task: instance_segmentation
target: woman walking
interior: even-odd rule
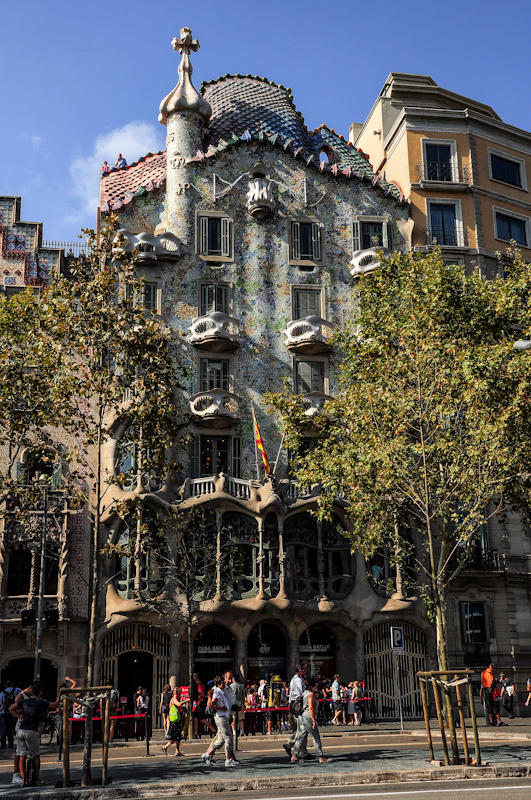
[[[183,723],[185,716],[183,709],[186,705],[188,701],[181,701],[181,693],[179,688],[175,686],[169,705],[169,711],[168,715],[169,723],[168,729],[166,735],[166,744],[162,746],[162,750],[167,754],[168,748],[175,743],[175,756],[182,756],[180,749],[180,744],[182,737],[183,727]]]
[[[303,699],[302,712],[298,720],[299,724],[298,728],[299,732],[295,741],[291,758],[291,763],[298,763],[299,759],[299,755],[306,752],[308,736],[312,737],[315,750],[319,758],[319,763],[326,763],[330,760],[324,756],[317,721],[317,702],[316,693],[318,686],[318,682],[317,678],[311,678],[308,683],[308,687],[303,694]]]
[[[165,734],[167,733],[169,725],[169,716],[170,704],[172,697],[172,693],[171,688],[169,684],[165,684],[162,691],[160,699],[159,713],[161,714],[163,721],[163,726]]]

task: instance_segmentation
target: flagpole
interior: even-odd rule
[[[275,475],[277,466],[281,452],[285,438],[285,433],[283,433],[281,439],[276,459],[273,468],[272,475],[274,476]]]
[[[257,481],[260,481],[259,466],[258,456],[257,439],[257,434],[256,427],[257,429],[255,411],[253,402],[251,402],[252,413],[253,419],[253,434],[255,454],[256,473],[256,477]]]

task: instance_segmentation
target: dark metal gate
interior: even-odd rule
[[[417,719],[423,716],[421,696],[416,675],[417,671],[426,669],[426,636],[420,629],[410,623],[394,619],[387,623],[381,623],[366,631],[364,638],[365,668],[367,693],[372,699],[372,715],[379,719],[399,719],[397,665],[400,673],[403,714],[405,719]],[[403,627],[404,633],[404,654],[394,655],[391,646],[391,625]]]

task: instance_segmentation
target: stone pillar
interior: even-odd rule
[[[285,566],[286,556],[284,546],[283,527],[284,519],[280,518],[278,522],[279,552],[279,588],[278,597],[282,598],[286,598],[285,581]]]
[[[258,571],[258,593],[257,597],[264,600],[266,596],[264,590],[264,572],[263,568],[264,560],[263,535],[264,520],[261,516],[258,520],[258,529],[259,545],[257,561]]]
[[[247,633],[243,633],[236,637],[236,646],[234,669],[235,673],[240,677],[242,681],[247,677]]]

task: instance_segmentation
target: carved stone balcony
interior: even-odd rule
[[[223,389],[213,389],[215,390],[199,392],[193,395],[189,398],[190,407],[193,417],[193,421],[198,425],[207,427],[222,428],[228,427],[237,423],[240,420],[241,398]]]
[[[383,251],[385,257],[391,254],[391,250],[383,248],[368,248],[366,249],[358,250],[354,252],[353,257],[350,263],[351,267],[351,275],[355,278],[370,274],[376,270],[380,265],[379,251]]]
[[[194,318],[190,327],[190,343],[201,350],[207,350],[211,352],[222,352],[231,351],[238,347],[240,343],[239,335],[240,331],[239,321],[220,311],[215,311],[200,317]]]
[[[332,397],[321,392],[314,391],[306,394],[302,396],[302,401],[304,408],[304,415],[309,419],[313,418],[316,414],[321,413],[326,402],[332,400]]]
[[[301,319],[289,321],[285,333],[286,338],[285,343],[286,348],[292,352],[310,355],[314,355],[326,353],[331,350],[331,345],[329,339],[333,329],[333,325],[326,320],[315,315],[311,315]]]
[[[136,263],[147,265],[157,261],[174,260],[180,256],[180,240],[170,232],[166,232],[157,236],[146,232],[135,234],[123,227],[118,231],[114,240],[113,253],[118,256],[126,252],[137,251]]]

